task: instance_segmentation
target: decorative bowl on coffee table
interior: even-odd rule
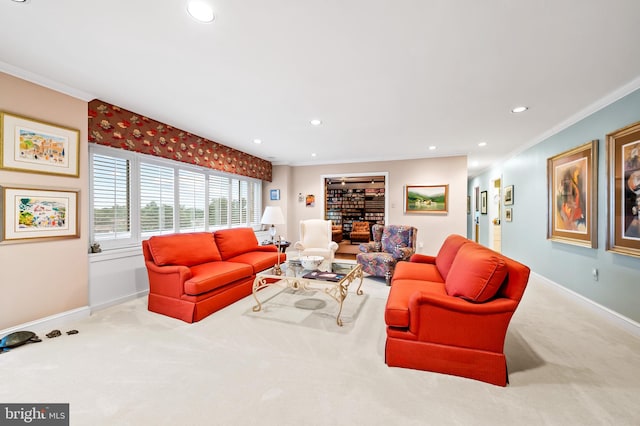
[[[317,270],[320,265],[324,260],[324,256],[301,256],[300,259],[302,265],[304,269],[309,270]]]

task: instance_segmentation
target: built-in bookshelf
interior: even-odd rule
[[[325,218],[332,221],[333,225],[341,225],[344,237],[347,238],[352,229],[353,222],[360,221],[367,221],[372,225],[377,223],[384,224],[385,208],[385,189],[382,187],[368,187],[362,184],[354,185],[345,184],[337,187],[326,184],[325,197]]]

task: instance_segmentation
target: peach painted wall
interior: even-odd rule
[[[88,306],[88,186],[87,123],[87,102],[0,72],[0,110],[80,130],[80,178],[16,172],[0,169],[0,186],[79,190],[79,216],[80,238],[51,241],[35,241],[27,243],[0,243],[0,330]]]

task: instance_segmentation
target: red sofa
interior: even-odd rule
[[[509,323],[522,297],[528,281],[530,269],[522,264],[458,235],[451,235],[444,242],[436,257],[414,254],[409,261],[399,262],[396,267],[385,311],[385,318],[387,334],[385,357],[387,365],[437,372],[470,378],[506,387],[508,380],[504,342]]]
[[[256,273],[277,264],[278,250],[275,245],[260,246],[251,228],[235,228],[209,232],[202,232],[154,236],[142,242],[143,253],[149,279],[148,310],[192,323],[198,321],[218,310],[250,294]],[[280,262],[286,261],[286,254],[280,254]]]

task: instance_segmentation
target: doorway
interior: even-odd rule
[[[490,248],[498,252],[501,252],[501,197],[501,178],[498,178],[492,181],[491,190],[489,196],[490,200],[488,204],[491,222],[489,226],[490,228]]]
[[[324,219],[332,221],[332,225],[342,228],[342,238],[348,240],[354,222],[368,222],[370,229],[373,224],[387,224],[388,200],[387,192],[388,172],[353,174],[327,175],[322,176],[324,191]]]

